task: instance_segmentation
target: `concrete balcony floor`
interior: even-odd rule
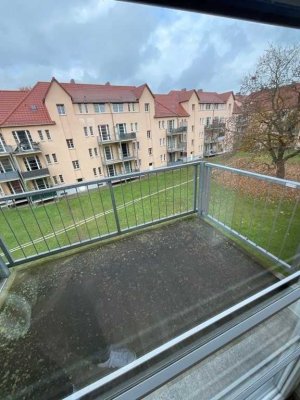
[[[12,274],[0,296],[0,324],[0,356],[2,367],[0,382],[1,398],[44,399],[58,398],[71,393],[74,387],[79,388],[109,373],[113,370],[96,364],[106,359],[111,345],[126,347],[138,357],[239,301],[273,283],[277,279],[232,242],[205,222],[195,217],[179,220],[112,241],[73,255],[59,258],[19,269]]]

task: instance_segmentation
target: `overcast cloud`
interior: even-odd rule
[[[147,82],[154,92],[167,92],[174,88],[201,88],[215,91],[238,90],[242,76],[253,68],[257,58],[270,43],[281,44],[292,44],[300,42],[300,34],[298,30],[179,11],[104,0],[68,0],[57,2],[50,0],[0,0],[0,21],[0,88],[6,89],[32,85],[41,80],[50,80],[53,75],[60,81],[68,81],[72,78],[79,82],[104,83],[109,80],[112,84],[140,84]]]

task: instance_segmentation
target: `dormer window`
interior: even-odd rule
[[[64,104],[56,104],[58,114],[61,115],[66,115],[65,108]]]

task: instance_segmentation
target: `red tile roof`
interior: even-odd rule
[[[38,82],[32,89],[26,92],[19,102],[15,101],[15,106],[11,108],[10,112],[7,114],[1,122],[1,126],[23,126],[36,125],[55,124],[51,119],[44,103],[45,95],[49,87],[50,83],[46,82]]]
[[[27,95],[28,91],[14,90],[0,90],[0,123],[6,119],[9,114],[13,111],[17,104],[19,104],[24,98]]]
[[[219,97],[226,103],[231,95],[232,95],[234,99],[234,93],[231,91],[228,92],[226,92],[218,94]]]
[[[179,97],[175,91],[173,91],[168,94],[159,94],[155,95],[155,117],[159,118],[168,117],[188,117],[189,114],[183,107],[180,103]]]
[[[204,104],[211,103],[220,104],[224,104],[225,102],[223,99],[218,93],[214,92],[209,92],[199,91],[197,92],[200,99],[200,103]]]
[[[103,85],[95,84],[61,83],[60,85],[69,93],[74,103],[81,103],[88,102],[92,103],[119,102],[137,102],[144,89],[147,85],[142,85],[138,87],[132,86],[120,86],[107,84]]]
[[[173,90],[169,92],[169,95],[172,95],[178,99],[178,102],[184,102],[189,101],[194,92],[195,94],[196,92],[197,98],[198,96],[197,92],[193,89],[192,90],[188,90],[182,89],[184,90]]]

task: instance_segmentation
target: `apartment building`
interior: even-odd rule
[[[200,130],[204,138],[204,156],[209,156],[223,153],[232,149],[230,137],[230,131],[227,126],[227,122],[231,118],[235,102],[235,98],[233,92],[220,93],[212,92],[205,92],[201,90],[198,90],[200,109]]]
[[[147,84],[139,86],[118,86],[107,83],[103,85],[75,83],[73,79],[68,83],[60,83],[54,78],[49,82],[38,82],[31,90],[9,91],[0,91],[0,196],[45,188],[62,184],[68,184],[127,173],[138,170],[157,168],[178,162],[183,162],[226,151],[221,139],[225,134],[224,123],[232,111],[234,99],[233,92],[220,94],[191,90],[173,90],[166,94],[153,94]],[[211,132],[217,135],[216,146],[205,137]]]

